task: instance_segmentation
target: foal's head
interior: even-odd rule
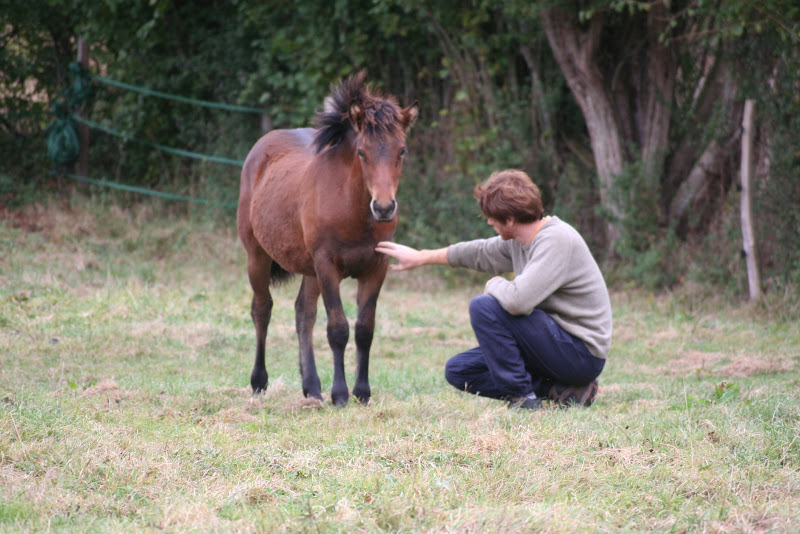
[[[326,99],[324,110],[318,114],[315,123],[318,128],[314,143],[317,154],[327,148],[348,144],[353,160],[354,169],[359,170],[371,197],[370,208],[375,220],[386,223],[394,219],[397,209],[396,195],[402,168],[403,158],[407,151],[405,141],[406,135],[418,115],[418,106],[416,102],[406,108],[400,108],[393,97],[378,94],[365,84],[363,71],[333,87],[331,96]]]

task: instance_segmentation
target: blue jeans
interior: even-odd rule
[[[480,346],[454,356],[446,363],[445,377],[450,384],[461,390],[487,397],[502,399],[521,397],[533,392],[539,397],[546,397],[552,384],[577,385],[586,385],[598,377],[604,366],[605,360],[592,355],[584,343],[561,328],[549,315],[537,308],[530,315],[524,316],[511,315],[503,309],[494,297],[480,294],[471,301],[469,309],[472,327]]]

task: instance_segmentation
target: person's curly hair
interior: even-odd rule
[[[506,223],[511,216],[518,223],[528,223],[540,220],[543,215],[543,207],[540,190],[523,170],[508,169],[495,172],[484,182],[474,187],[474,196],[478,200],[481,211],[485,217],[494,219],[502,223]]]

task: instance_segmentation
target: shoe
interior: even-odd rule
[[[582,386],[556,384],[551,387],[548,393],[548,397],[560,405],[566,406],[575,405],[589,407],[593,402],[599,390],[599,385],[596,379],[589,384]]]
[[[509,399],[509,409],[516,410],[537,410],[542,408],[542,399],[537,397],[517,397]]]

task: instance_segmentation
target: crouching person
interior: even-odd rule
[[[496,275],[486,282],[484,294],[474,297],[469,306],[471,324],[478,343],[477,347],[452,357],[446,364],[445,377],[456,388],[474,394],[508,401],[513,408],[538,409],[545,398],[561,405],[591,406],[598,392],[598,377],[603,369],[611,346],[612,316],[608,291],[601,272],[583,238],[572,226],[554,216],[544,217],[540,191],[525,172],[505,169],[496,173],[473,190],[482,214],[497,233],[496,237],[462,242],[434,250],[418,250],[392,242],[380,242],[375,250],[398,260],[391,269],[404,270],[424,265],[445,265],[468,268]],[[497,275],[514,272],[512,280]]]

